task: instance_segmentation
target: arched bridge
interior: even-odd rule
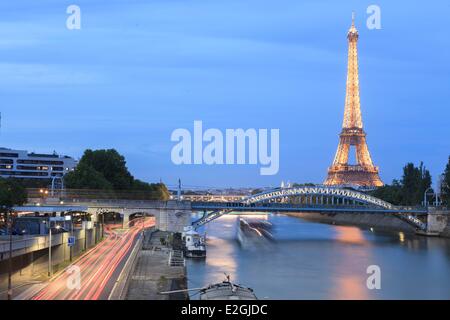
[[[391,214],[395,217],[403,220],[417,228],[417,229],[426,230],[426,224],[416,217],[427,213],[427,209],[423,207],[399,207],[377,198],[364,193],[349,189],[333,187],[313,186],[302,186],[304,187],[282,188],[274,189],[250,196],[238,202],[191,202],[192,209],[204,212],[204,215],[198,220],[192,223],[194,227],[198,227],[223,215],[231,212],[240,211],[273,212],[318,212],[341,213],[382,213]]]

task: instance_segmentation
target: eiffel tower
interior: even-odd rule
[[[348,44],[348,63],[346,89],[345,109],[342,130],[340,134],[340,139],[336,154],[332,165],[328,170],[328,176],[324,184],[327,185],[354,185],[366,187],[375,187],[383,185],[378,173],[378,167],[374,166],[366,142],[366,134],[363,129],[362,119],[360,105],[358,70],[357,43],[359,35],[354,23],[354,14],[352,20],[352,24],[347,34]],[[349,157],[349,152],[352,145],[356,150],[356,165],[351,165],[348,163]]]

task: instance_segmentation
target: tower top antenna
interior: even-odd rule
[[[358,32],[355,26],[355,13],[356,12],[352,11],[352,22],[351,27],[350,27],[348,32],[347,37],[349,40],[357,40],[358,38]]]

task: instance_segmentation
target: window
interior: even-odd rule
[[[59,161],[43,160],[17,160],[17,163],[26,164],[44,165],[63,165],[64,163],[63,161]]]
[[[0,157],[18,158],[18,153],[9,153],[1,152],[0,155]]]
[[[24,176],[37,177],[48,176],[48,173],[46,172],[36,172],[18,171],[0,171],[0,175],[13,176],[21,176],[26,177]]]

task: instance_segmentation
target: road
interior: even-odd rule
[[[60,273],[50,280],[46,286],[31,298],[33,300],[92,300],[107,299],[109,294],[121,271],[125,262],[142,230],[142,220],[126,230],[117,229],[112,226],[105,226],[106,239],[80,257],[80,258]],[[155,222],[154,218],[149,218],[145,220],[144,227],[146,228],[154,226]],[[80,279],[79,283],[76,279]]]

